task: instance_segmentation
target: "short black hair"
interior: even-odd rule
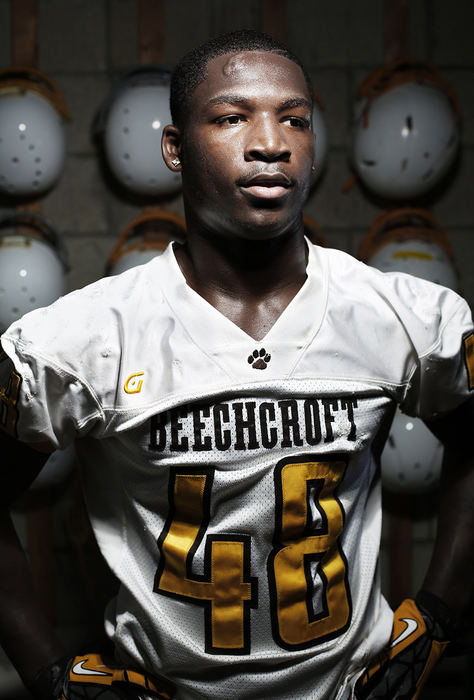
[[[249,29],[244,29],[224,34],[211,39],[184,55],[172,72],[170,90],[170,109],[173,123],[178,126],[182,126],[185,122],[188,113],[190,99],[197,86],[204,81],[207,75],[207,65],[210,60],[218,56],[245,51],[266,51],[280,55],[296,63],[302,70],[308,89],[311,101],[313,98],[313,89],[311,80],[301,61],[288,49],[278,41],[269,35]]]

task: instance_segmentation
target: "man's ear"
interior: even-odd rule
[[[161,145],[163,158],[168,168],[174,172],[180,172],[182,169],[180,157],[181,147],[181,137],[180,130],[175,125],[166,125],[163,130]]]

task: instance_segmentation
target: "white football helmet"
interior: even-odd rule
[[[430,212],[419,208],[407,207],[384,212],[375,219],[368,234],[361,241],[358,258],[384,272],[401,271],[457,290],[459,286],[453,251],[444,229]],[[421,419],[407,416],[397,409],[381,458],[382,482],[387,490],[404,493],[419,493],[436,487],[439,480],[444,449],[442,443],[434,436]]]
[[[424,194],[441,180],[453,163],[459,146],[460,109],[455,93],[434,67],[424,62],[401,59],[372,73],[362,83],[357,93],[352,132],[352,162],[357,174],[368,189],[378,196],[395,200],[409,200]]]
[[[110,169],[119,182],[130,191],[143,195],[166,197],[177,193],[181,186],[181,175],[177,172],[171,172],[164,163],[161,151],[161,139],[164,126],[172,122],[169,107],[169,71],[156,65],[144,65],[131,70],[115,86],[102,107],[96,126],[96,133],[101,140],[105,157]]]
[[[459,281],[454,259],[454,253],[445,230],[430,212],[422,208],[406,207],[381,213],[374,221],[368,234],[362,239],[359,250],[359,258],[364,262],[384,272],[393,271],[404,272],[459,291]]]
[[[186,235],[186,228],[184,218],[172,212],[160,209],[147,211],[131,221],[121,234],[117,243],[110,255],[106,268],[106,274],[115,275],[138,265],[143,264],[162,253],[171,241],[184,242]]]
[[[390,491],[402,493],[420,493],[431,490],[437,486],[439,481],[444,451],[443,446],[420,419],[409,417],[397,409],[391,427],[388,438],[381,456],[381,470],[383,487]]]
[[[0,218],[0,331],[2,332],[14,321],[29,311],[50,304],[65,292],[65,274],[69,269],[67,253],[63,242],[52,223],[40,215],[27,212],[14,212]]]
[[[50,188],[56,182],[64,165],[66,150],[65,121],[70,119],[68,108],[62,95],[54,81],[36,69],[13,66],[0,72],[0,191],[10,196],[27,197],[40,195]]]
[[[324,104],[320,95],[315,88],[312,116],[315,150],[315,169],[312,174],[312,186],[317,181],[325,168],[327,163],[328,143],[327,129],[324,114]]]

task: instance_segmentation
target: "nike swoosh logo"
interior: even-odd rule
[[[393,640],[390,646],[392,648],[403,641],[416,631],[418,627],[417,621],[411,618],[402,618],[402,621],[406,623],[406,627],[395,640]]]
[[[89,659],[84,659],[76,663],[72,669],[72,672],[78,675],[93,675],[108,676],[113,675],[107,672],[103,672],[96,670],[88,669],[83,667],[83,664],[87,662]]]

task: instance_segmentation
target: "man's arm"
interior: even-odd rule
[[[10,504],[29,486],[48,458],[49,454],[40,452],[0,432],[0,451],[1,457],[0,480],[0,643],[16,668],[26,685],[30,686],[39,669],[51,663],[64,654],[64,650],[55,636],[51,625],[45,616],[37,600],[31,579],[28,563],[14,528],[9,511]]]
[[[473,592],[474,558],[474,396],[452,412],[442,418],[427,423],[428,427],[445,446],[445,452],[440,489],[440,500],[437,535],[429,568],[422,588],[436,595],[457,615],[463,616],[471,603]]]
[[[394,614],[394,626],[389,646],[369,667],[359,681],[356,690],[356,697],[365,700],[405,699],[416,700],[428,676],[445,649],[451,645],[463,649],[469,622],[465,619],[473,597],[474,551],[474,511],[473,504],[474,482],[474,396],[449,414],[426,424],[445,447],[440,493],[437,534],[430,564],[420,592],[414,600],[403,601]]]

